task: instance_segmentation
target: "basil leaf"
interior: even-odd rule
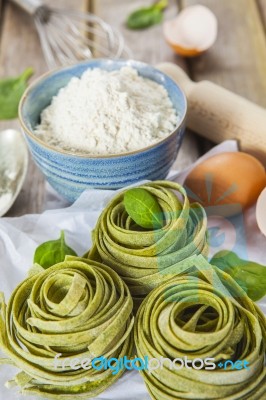
[[[219,252],[214,255],[210,262],[213,266],[214,265],[232,276],[241,287],[245,290],[248,295],[253,301],[257,301],[266,295],[266,267],[260,264],[253,262],[244,260],[240,258],[233,252],[224,250]]]
[[[130,29],[144,29],[159,23],[162,21],[163,15],[163,10],[167,7],[168,3],[168,0],[162,0],[149,7],[141,8],[137,10],[130,14],[126,22],[127,27]]]
[[[163,213],[160,206],[155,197],[154,197],[146,190],[142,188],[134,188],[128,190],[124,195],[124,205],[127,212],[130,217],[140,226],[147,229],[154,228],[152,229],[162,228],[164,219]]]
[[[4,79],[0,80],[0,120],[17,118],[18,114],[18,108],[20,100],[27,86],[27,82],[33,73],[33,68],[27,68],[18,78],[12,78]]]
[[[65,255],[70,255],[77,256],[76,252],[72,249],[66,244],[65,239],[64,231],[61,231],[61,235],[58,240],[50,241],[46,242],[42,244],[36,249],[34,257],[34,264],[38,264],[46,269],[56,264],[65,260]]]
[[[126,24],[129,29],[144,29],[159,23],[162,21],[162,17],[163,17],[161,10],[157,9],[152,6],[152,7],[140,9],[134,12],[128,17],[127,22]]]

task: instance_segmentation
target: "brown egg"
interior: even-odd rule
[[[242,152],[229,152],[215,155],[199,164],[190,172],[185,181],[184,185],[187,190],[191,201],[196,201],[202,204],[206,209],[208,215],[216,215],[231,216],[239,213],[254,204],[261,192],[266,187],[266,179],[265,170],[263,166],[257,159],[250,155]]]

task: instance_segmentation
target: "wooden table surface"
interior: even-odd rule
[[[154,64],[164,61],[171,61],[182,66],[194,80],[208,79],[246,97],[266,108],[266,0],[194,0],[171,0],[165,16],[167,18],[176,15],[179,10],[186,6],[199,3],[207,6],[213,10],[218,18],[219,28],[218,40],[208,52],[197,58],[186,60],[176,56],[166,44],[162,35],[161,26],[156,26],[144,31],[129,31],[124,26],[124,22],[128,14],[140,6],[152,4],[152,0],[56,0],[56,7],[69,7],[92,11],[123,32],[127,43],[132,51],[134,59]],[[27,66],[33,66],[35,73],[35,78],[47,70],[43,57],[35,27],[30,17],[7,0],[0,0],[0,77],[15,76],[21,73]],[[14,205],[7,216],[17,216],[29,213],[39,213],[45,208],[46,190],[44,178],[31,160],[29,167],[27,178],[22,191]],[[212,145],[191,132],[187,132],[183,144],[174,166],[181,169],[191,163]],[[0,130],[10,127],[19,127],[18,121],[0,122]],[[49,4],[55,4],[54,0],[45,0]]]

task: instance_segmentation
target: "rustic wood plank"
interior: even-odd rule
[[[3,0],[0,0],[0,35],[1,35],[3,20]]]
[[[1,53],[1,40],[3,28],[4,22],[4,0],[0,0],[0,55]]]
[[[129,48],[131,49],[133,59],[149,63],[155,65],[163,61],[173,62],[186,69],[186,64],[184,60],[173,53],[164,40],[162,32],[162,26],[158,25],[142,31],[134,31],[130,30],[125,27],[125,21],[128,15],[133,11],[141,7],[152,4],[150,0],[131,0],[133,1],[116,0],[115,6],[113,0],[91,0],[91,6],[95,13],[120,31],[121,31]],[[174,169],[181,169],[189,165],[198,158],[199,154],[198,138],[191,132],[187,132],[184,138],[184,141],[174,165]],[[169,0],[169,6],[165,13],[165,18],[170,18],[175,16],[178,10],[178,2],[175,0]]]
[[[199,57],[189,61],[189,66],[193,77],[196,81],[208,79],[221,85],[265,107],[266,105],[266,80],[265,76],[266,66],[266,39],[264,29],[262,25],[256,1],[244,0],[226,0],[220,1],[206,0],[202,0],[201,4],[208,6],[216,15],[218,19],[219,29],[219,33],[217,41],[213,47],[207,52]],[[186,6],[199,3],[197,0],[183,0],[182,5]]]
[[[38,43],[38,38],[32,22],[30,18],[16,7],[11,4],[6,4],[5,17],[3,27],[0,50],[0,76],[15,76],[21,73],[27,66],[32,65],[37,74],[45,71],[45,65]],[[28,212],[38,212],[42,207],[44,192],[44,179],[30,159],[28,172],[26,180],[21,192],[17,200],[11,210],[9,211],[8,216],[22,215]],[[11,127],[19,129],[19,123],[17,119],[13,121],[5,121],[0,123],[0,130]],[[24,56],[27,52],[27,57]]]
[[[266,4],[265,0],[257,0],[257,5],[259,10],[259,14],[260,13],[263,24],[264,25],[265,33],[266,35]]]
[[[29,65],[33,66],[35,73],[34,79],[47,70],[40,46],[39,39],[32,19],[15,5],[8,1],[6,5],[4,19],[2,26],[2,35],[0,43],[0,77],[11,76],[15,76],[22,72]],[[11,210],[9,211],[8,216],[17,216],[29,213],[39,213],[43,208],[45,196],[45,183],[44,178],[30,158],[30,162],[26,181],[18,198]],[[77,9],[85,9],[87,5],[87,0],[57,0],[56,7],[71,7]],[[19,129],[18,119],[13,121],[5,121],[0,123],[0,130],[12,127]],[[54,2],[53,0],[45,1],[52,6]]]

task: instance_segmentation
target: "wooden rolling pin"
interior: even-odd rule
[[[160,63],[157,68],[171,77],[183,90],[188,100],[188,110],[187,127],[204,137],[214,142],[219,143],[228,139],[235,139],[239,141],[240,149],[254,155],[266,165],[266,109],[260,107],[244,98],[208,81],[202,81],[197,83],[193,82],[181,68],[171,63]]]

